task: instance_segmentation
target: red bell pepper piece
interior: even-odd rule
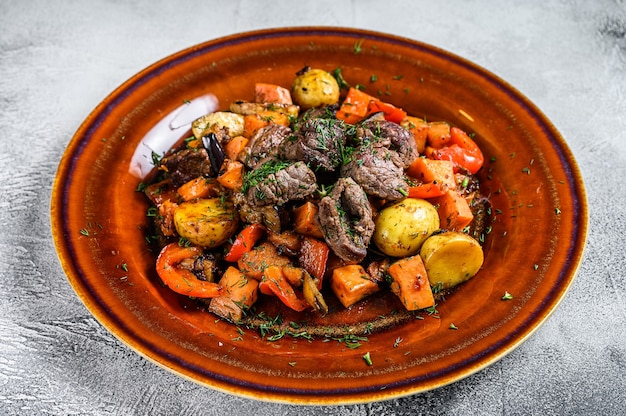
[[[380,112],[383,112],[385,120],[399,124],[403,120],[406,118],[407,114],[405,111],[389,103],[384,102],[379,100],[373,100],[369,102],[367,114],[369,115]]]
[[[157,257],[156,266],[157,272],[163,283],[175,292],[183,295],[200,298],[214,298],[219,296],[223,293],[222,286],[216,283],[200,280],[190,271],[179,266],[182,261],[201,256],[203,252],[201,248],[195,246],[187,247],[181,246],[177,243],[170,243],[163,248]]]
[[[456,168],[464,168],[474,175],[481,168],[484,162],[484,157],[481,150],[471,138],[462,130],[453,126],[451,129],[451,144],[443,147],[439,149],[427,148],[426,153],[430,158],[441,160],[449,160],[453,162]]]
[[[330,250],[327,244],[323,241],[310,237],[303,237],[299,259],[301,267],[307,271],[312,276],[317,279],[317,285],[318,289],[321,289],[323,279],[326,269],[326,267]]]
[[[224,258],[225,261],[232,262],[237,262],[245,253],[250,251],[258,241],[265,233],[265,227],[259,223],[254,223],[245,227],[238,235],[230,248]]]
[[[271,266],[265,269],[261,282],[259,284],[259,290],[264,294],[277,296],[285,305],[294,310],[300,312],[306,309],[310,306],[306,300],[298,296],[293,288],[285,278],[281,269],[279,266]]]

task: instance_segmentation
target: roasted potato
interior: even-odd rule
[[[340,89],[336,80],[329,72],[319,69],[305,69],[298,74],[292,85],[291,92],[293,99],[302,109],[307,109],[321,106],[335,104],[339,101]]]
[[[239,218],[233,204],[230,202],[224,201],[219,198],[213,198],[211,199],[201,199],[192,201],[184,202],[178,205],[174,212],[174,223],[177,233],[182,237],[188,240],[193,244],[206,248],[214,248],[226,242],[235,232],[239,222]]]
[[[373,240],[380,251],[390,256],[397,257],[404,257],[414,255],[418,253],[423,242],[435,231],[441,226],[436,208],[426,200],[414,198],[407,198],[382,209],[375,221],[375,230],[373,234]]]
[[[244,126],[244,120],[243,115],[225,111],[218,111],[203,116],[192,122],[192,132],[195,138],[199,140],[204,136],[211,132],[215,133],[219,130],[225,127],[227,128],[229,137],[235,137],[243,134]]]
[[[454,231],[449,231],[429,237],[423,244],[420,250],[420,257],[422,257],[431,286],[443,289],[449,289],[472,278],[480,269],[484,260],[484,254],[481,246],[475,239],[465,233]]]

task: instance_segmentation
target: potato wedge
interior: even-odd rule
[[[430,236],[423,244],[420,251],[420,255],[423,260],[431,287],[443,289],[449,289],[468,280],[477,274],[484,262],[484,254],[481,246],[474,238],[462,232],[450,231]]]

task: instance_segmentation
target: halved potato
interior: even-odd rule
[[[244,126],[244,120],[242,115],[231,112],[223,111],[218,111],[203,116],[192,122],[192,132],[195,138],[199,140],[204,136],[211,132],[215,133],[219,130],[225,127],[228,129],[228,135],[232,138],[243,134]]]
[[[414,198],[407,198],[399,202],[394,203],[382,209],[375,221],[375,230],[372,238],[377,247],[385,254],[396,257],[404,257],[414,255],[418,253],[423,242],[435,231],[440,227],[439,216],[434,206],[426,200]]]
[[[462,232],[451,231],[431,236],[422,244],[420,255],[424,263],[430,284],[432,288],[448,289],[468,280],[477,274],[484,261],[484,254],[481,246],[474,238]]]
[[[218,198],[202,199],[180,203],[173,213],[175,228],[179,235],[188,240],[193,244],[206,248],[215,248],[226,242],[235,232],[239,223],[239,217],[232,203]]]

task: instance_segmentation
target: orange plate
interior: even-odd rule
[[[420,42],[375,32],[330,27],[307,27],[257,31],[229,36],[194,46],[157,62],[122,84],[91,113],[74,135],[60,163],[52,195],[51,222],[58,256],[71,284],[92,314],[113,334],[139,354],[180,375],[217,390],[267,401],[307,404],[341,404],[377,401],[425,391],[457,381],[496,361],[526,340],[549,316],[571,285],[581,260],[586,239],[588,214],[584,187],[577,164],[559,132],[532,103],[504,81],[467,60]],[[144,241],[147,201],[136,189],[141,180],[133,170],[141,160],[150,160],[151,148],[158,153],[189,133],[187,120],[194,111],[171,116],[191,100],[197,106],[209,92],[219,98],[219,108],[226,109],[234,99],[252,99],[255,81],[289,86],[297,71],[306,65],[330,70],[341,67],[348,83],[365,85],[368,91],[416,116],[448,121],[474,134],[488,161],[480,174],[485,192],[491,193],[496,218],[485,242],[486,259],[482,271],[438,306],[439,318],[429,316],[368,337],[361,347],[353,349],[338,341],[285,338],[272,342],[247,329],[241,335],[236,327],[215,318],[159,284],[154,269],[155,258]],[[385,303],[376,298],[345,312],[346,320],[355,318],[355,310],[371,308],[366,314],[379,313]],[[369,352],[373,366],[368,366],[362,356]],[[506,291],[515,296],[510,300],[501,300]],[[371,74],[379,81],[369,84]]]

